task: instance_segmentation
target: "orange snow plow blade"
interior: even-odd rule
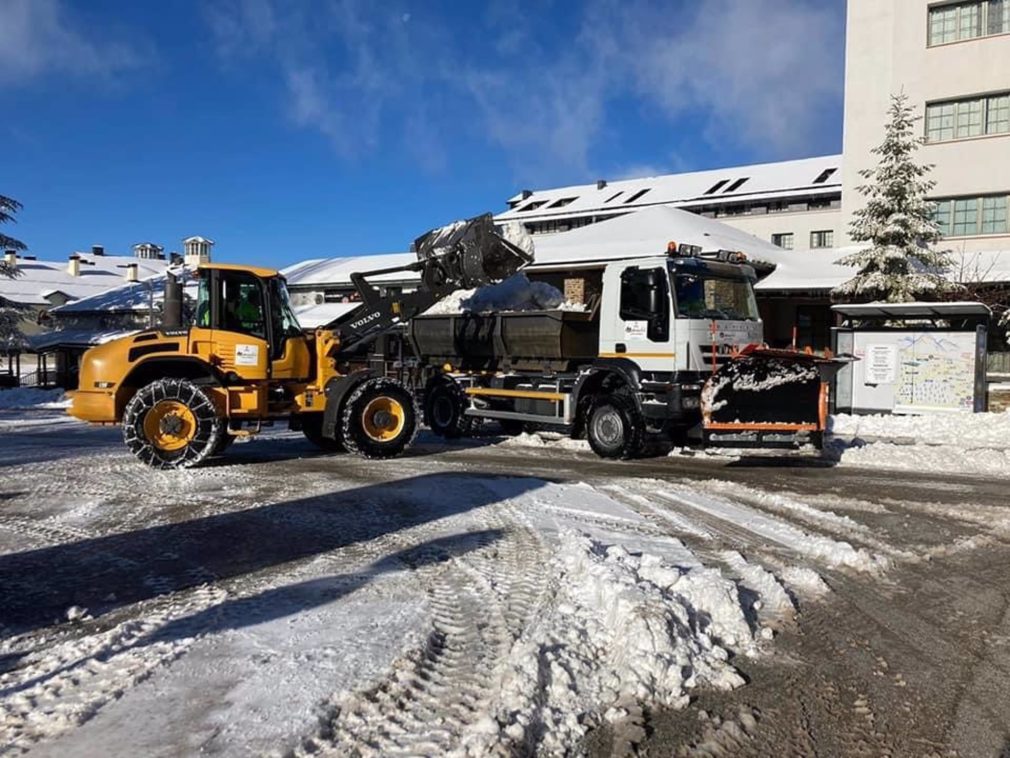
[[[830,381],[850,361],[796,350],[749,347],[736,358],[724,364],[706,382],[701,396],[704,443],[719,446],[762,447],[794,447],[809,442],[820,448],[827,425]]]

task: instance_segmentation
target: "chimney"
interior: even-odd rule
[[[4,251],[4,256],[5,264],[9,267],[15,267],[17,264],[17,252],[13,249],[8,249]]]
[[[215,243],[211,240],[197,236],[193,236],[183,240],[184,252],[184,258],[186,266],[194,268],[201,264],[210,262],[210,249]]]
[[[163,258],[163,248],[151,242],[139,243],[133,246],[134,257],[141,259],[149,259],[154,260]]]
[[[104,246],[100,245],[92,245],[91,252],[93,256],[104,256],[105,253]]]
[[[127,282],[134,283],[139,281],[138,270],[138,263],[130,263],[125,266],[126,271],[125,278]]]
[[[80,277],[80,257],[75,254],[70,256],[69,255],[67,273],[73,277]]]
[[[607,185],[607,181],[602,179],[598,180],[597,180],[596,184],[597,190],[601,190],[605,188]]]

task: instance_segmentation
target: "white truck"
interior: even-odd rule
[[[464,435],[476,419],[496,419],[507,432],[517,432],[530,425],[555,428],[586,439],[597,454],[607,458],[630,458],[679,440],[702,421],[701,398],[703,386],[713,373],[747,346],[763,343],[763,332],[754,294],[755,270],[739,252],[719,251],[703,254],[698,246],[672,245],[665,255],[551,268],[527,269],[528,276],[576,292],[585,310],[562,308],[557,310],[423,315],[409,321],[408,337],[427,374],[423,395],[425,421],[435,433],[448,437]]]

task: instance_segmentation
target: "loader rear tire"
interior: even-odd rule
[[[324,436],[322,430],[324,414],[320,413],[302,415],[302,430],[305,438],[322,450],[335,453],[346,452],[346,447],[339,437],[340,429],[337,430],[338,438],[334,439]]]
[[[346,402],[342,414],[342,437],[348,451],[369,459],[383,459],[399,456],[415,439],[418,429],[418,413],[413,396],[402,384],[392,379],[379,377],[366,380],[353,390]]]
[[[599,457],[611,459],[628,459],[638,457],[643,452],[645,431],[645,423],[633,399],[627,393],[619,392],[600,399],[592,408],[586,426],[587,437],[591,448]]]
[[[458,438],[466,435],[472,430],[473,422],[472,418],[465,415],[466,397],[461,387],[452,379],[437,379],[429,383],[425,391],[423,407],[425,423],[434,434],[449,439]]]
[[[154,381],[138,390],[126,406],[122,424],[124,440],[131,452],[144,463],[155,468],[166,469],[188,468],[198,465],[218,449],[222,435],[226,435],[225,425],[208,393],[201,387],[185,379],[166,378]]]

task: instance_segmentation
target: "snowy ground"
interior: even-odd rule
[[[636,747],[659,754],[763,754],[799,739],[800,750],[864,745],[866,754],[916,754],[911,730],[866,728],[866,713],[882,721],[923,671],[885,645],[892,667],[867,659],[889,689],[822,691],[817,669],[849,650],[825,619],[842,607],[846,621],[889,593],[899,609],[910,577],[929,576],[943,563],[978,559],[1010,542],[1010,512],[997,485],[918,474],[913,482],[869,475],[814,459],[686,457],[623,464],[601,462],[571,442],[559,444],[537,437],[477,439],[448,446],[425,437],[409,458],[384,463],[317,454],[297,435],[280,431],[235,447],[215,465],[179,473],[146,470],[123,451],[117,430],[85,427],[52,411],[0,412],[0,752],[62,755],[297,754],[367,755],[620,754]],[[974,727],[951,706],[948,738],[942,745],[985,744],[991,730]],[[885,639],[937,635],[936,622],[897,620]],[[826,625],[816,636],[842,652],[800,653],[808,624]],[[817,690],[816,704],[793,726],[792,698]],[[854,633],[846,677],[862,672],[864,654]],[[836,743],[814,728],[826,724],[855,737]],[[974,592],[994,608],[1003,589]],[[987,642],[970,650],[972,666],[985,659]]]

